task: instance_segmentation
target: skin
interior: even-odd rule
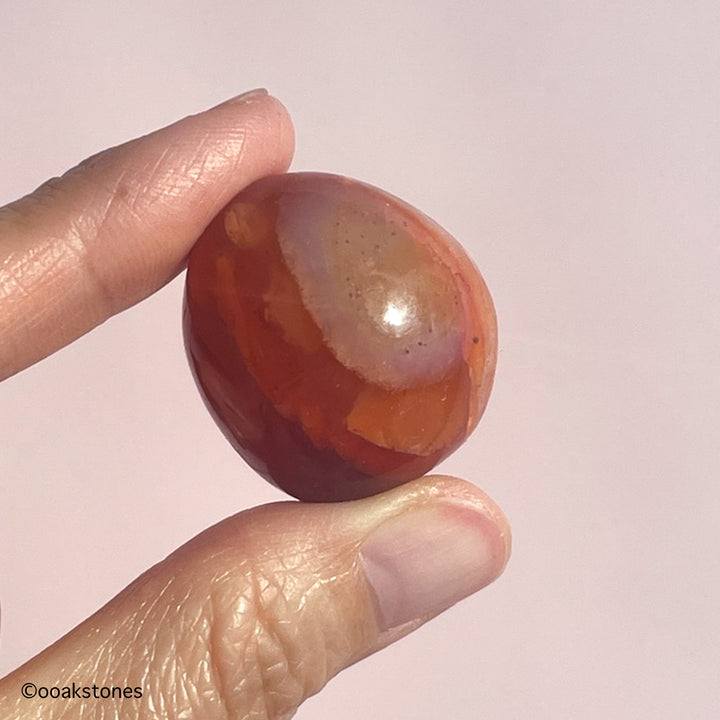
[[[499,576],[510,555],[510,529],[500,509],[482,492],[466,481],[438,476],[421,479],[372,498],[336,504],[279,503],[244,511],[202,533],[148,571],[73,631],[0,681],[0,717],[39,718],[286,718],[340,670],[407,634],[427,620]],[[218,211],[243,187],[264,175],[286,171],[293,153],[293,127],[284,106],[264,92],[253,92],[93,157],[0,211],[0,380],[46,357],[113,315],[148,297],[181,271],[193,242]],[[48,699],[23,697],[20,690],[27,681],[45,687],[73,685],[141,687],[143,697],[106,700],[91,698]],[[422,560],[438,542],[449,549],[440,562]],[[433,535],[424,546],[423,528],[433,526]]]

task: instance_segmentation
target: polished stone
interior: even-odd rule
[[[459,244],[432,220],[402,201],[374,187],[342,177],[316,172],[265,177],[236,196],[205,230],[189,257],[184,314],[186,347],[193,372],[210,411],[234,447],[263,476],[298,499],[314,501],[344,500],[370,495],[423,475],[460,445],[475,427],[487,403],[495,369],[497,338],[493,302],[478,271]]]

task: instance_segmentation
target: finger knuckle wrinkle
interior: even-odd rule
[[[213,623],[210,646],[213,657],[212,664],[227,707],[233,710],[242,709],[249,718],[266,718],[274,720],[290,717],[308,694],[306,659],[302,641],[299,636],[285,590],[274,578],[266,575],[256,568],[244,574],[242,586],[231,591],[224,587],[213,596]]]

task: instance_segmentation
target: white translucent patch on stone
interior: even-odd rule
[[[374,212],[363,208],[351,188],[346,188],[347,197],[332,203],[320,193],[296,191],[285,195],[278,204],[277,233],[280,248],[286,263],[299,285],[303,303],[323,333],[327,346],[339,361],[371,382],[397,389],[441,380],[461,359],[461,339],[458,327],[462,310],[450,270],[435,264],[400,225],[388,221],[389,206],[376,202]]]

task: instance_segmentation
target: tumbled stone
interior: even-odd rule
[[[370,495],[423,475],[460,445],[474,429],[487,403],[495,369],[497,338],[493,303],[479,272],[459,244],[435,222],[402,201],[374,187],[342,177],[318,173],[300,173],[265,177],[238,194],[206,229],[189,256],[184,313],[185,343],[195,378],[210,411],[230,442],[255,470],[291,495],[307,501],[345,500]]]

